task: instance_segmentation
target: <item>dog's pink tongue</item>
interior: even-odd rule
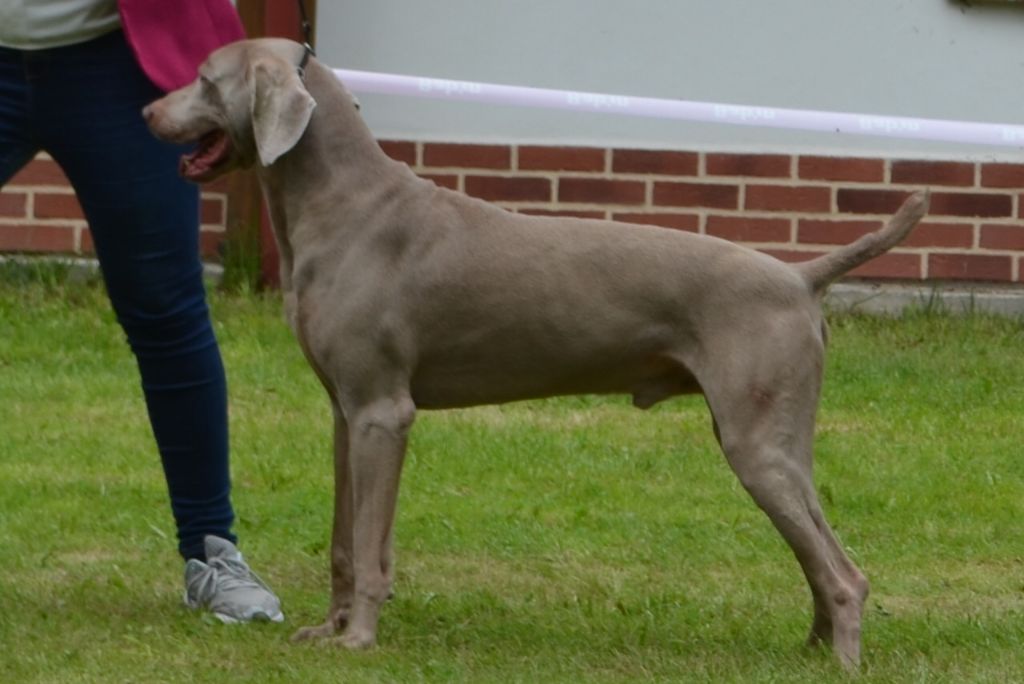
[[[197,157],[197,153],[189,153],[191,154],[182,155],[179,161],[179,174],[186,179],[193,180],[203,172],[199,167]]]
[[[199,180],[204,176],[218,163],[226,156],[228,150],[229,142],[228,136],[219,130],[205,135],[199,142],[197,151],[181,156],[179,163],[179,173],[185,178],[191,180]]]

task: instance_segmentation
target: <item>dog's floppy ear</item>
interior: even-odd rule
[[[248,70],[251,87],[251,119],[256,148],[262,165],[269,166],[296,144],[307,127],[316,103],[305,87],[296,70],[289,65],[277,60],[264,59],[253,62]]]

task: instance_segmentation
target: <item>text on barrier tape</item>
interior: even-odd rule
[[[555,109],[613,113],[632,116],[848,134],[853,134],[1010,147],[1024,147],[1024,126],[1018,125],[886,116],[766,107],[756,107],[693,101],[628,96],[491,84],[341,69],[334,69],[335,74],[350,90],[361,93],[397,95]]]

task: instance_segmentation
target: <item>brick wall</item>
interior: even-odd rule
[[[927,186],[933,191],[930,215],[902,246],[854,271],[853,276],[882,279],[1020,282],[1024,279],[1024,164],[842,158],[805,155],[708,153],[595,148],[481,145],[387,141],[381,143],[386,152],[435,182],[523,213],[558,214],[614,219],[712,235],[739,242],[790,261],[810,258],[880,227],[910,191]]]
[[[384,151],[438,184],[492,201],[517,212],[608,218],[708,234],[743,243],[789,261],[810,258],[880,227],[909,191],[925,186],[933,189],[932,212],[903,245],[853,272],[854,276],[881,279],[974,281],[1012,283],[1024,282],[1024,164],[842,158],[806,155],[709,153],[596,148],[487,145],[383,141]],[[91,243],[84,220],[64,177],[53,162],[43,157],[33,162],[0,192],[0,251],[91,253]],[[226,203],[223,184],[203,192],[203,253],[212,259],[223,236]]]
[[[10,180],[0,193],[0,252],[59,253],[82,255],[93,255],[93,242],[81,209],[67,179],[59,166],[46,155],[40,155]],[[226,217],[226,186],[221,182],[203,189],[201,207],[201,249],[204,259],[214,261],[219,260],[219,245],[223,241]]]

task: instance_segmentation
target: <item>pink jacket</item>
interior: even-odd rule
[[[190,82],[196,77],[198,67],[212,51],[223,45],[245,37],[244,29],[230,0],[119,0],[118,4],[124,33],[141,67],[153,83],[165,91],[173,90]]]

